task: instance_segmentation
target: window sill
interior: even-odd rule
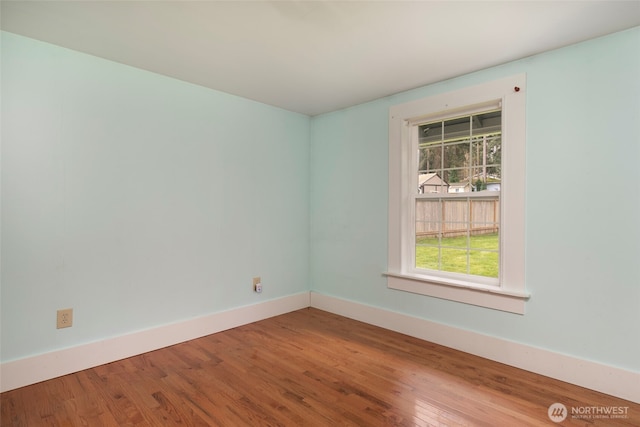
[[[474,305],[523,315],[525,311],[525,302],[530,298],[530,294],[502,289],[498,287],[468,284],[440,279],[427,276],[403,274],[390,272],[382,273],[387,277],[388,287],[394,289]]]

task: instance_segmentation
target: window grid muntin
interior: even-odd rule
[[[501,162],[487,162],[490,149],[494,160],[497,153],[501,157],[502,132],[501,125],[502,115],[501,108],[450,118],[445,118],[435,121],[413,124],[418,127],[416,170],[419,183],[421,174],[426,175],[436,173],[442,178],[438,194],[448,194],[448,181],[450,174],[466,171],[466,177],[456,183],[468,184],[471,192],[474,187],[474,180],[477,176],[476,185],[481,180],[486,190],[488,176],[501,178]],[[458,221],[447,221],[443,214],[436,217],[436,221],[420,221],[417,214],[420,201],[424,196],[419,189],[414,193],[414,218],[413,251],[414,267],[418,270],[435,270],[441,273],[471,275],[476,260],[472,255],[482,256],[495,254],[495,274],[487,275],[480,274],[480,277],[500,279],[500,226],[499,213],[490,221],[474,221],[471,211],[474,202],[468,196],[465,200],[466,206],[466,220]],[[483,224],[485,229],[496,230],[496,249],[478,247],[477,239],[472,239],[472,233],[479,224]],[[465,272],[443,270],[443,253],[454,253],[450,251],[465,251]],[[439,223],[438,231],[437,242],[418,243],[418,224]],[[437,248],[438,252],[437,269],[419,267],[419,248]],[[464,224],[464,228],[454,229],[453,233],[463,233],[465,246],[443,244],[448,225]],[[497,116],[498,128],[495,123],[484,133],[481,126],[478,134],[474,134],[474,121],[487,114],[493,114],[494,123]],[[446,149],[458,149],[465,146],[468,153],[461,164],[447,163]],[[420,169],[424,162],[421,150],[427,151],[439,148],[439,160],[439,168],[429,167],[430,162],[426,159],[427,169]],[[427,141],[421,137],[427,126],[439,131],[440,139]],[[451,196],[438,196],[438,205],[444,209]],[[465,132],[468,127],[468,134],[463,135],[460,130],[447,132],[447,123]],[[499,190],[494,198],[494,210],[499,208]],[[483,148],[483,153],[478,155],[479,147]],[[482,158],[481,163],[477,158]],[[468,120],[468,126],[464,123]],[[474,143],[476,149],[474,154]]]

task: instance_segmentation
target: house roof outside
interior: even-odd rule
[[[436,177],[438,177],[440,181],[444,182],[445,181],[441,179],[437,173],[429,173],[427,174],[420,174],[418,179],[419,183],[420,186],[425,185],[428,181],[432,180]]]
[[[466,187],[472,185],[468,182],[458,182],[454,183],[449,183],[449,187],[452,188],[461,188]]]

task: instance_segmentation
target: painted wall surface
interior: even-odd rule
[[[640,79],[640,29],[631,30],[314,118],[303,116],[11,34],[2,33],[1,272],[1,362],[120,335],[309,290],[640,372],[640,342],[635,339],[640,322],[640,181]],[[387,289],[383,273],[387,263],[387,192],[388,114],[389,106],[523,72],[527,73],[527,148],[526,279],[532,298],[522,316]],[[55,330],[55,310],[74,307],[74,327]],[[251,293],[252,276],[263,276],[263,295]]]
[[[312,121],[311,174],[311,286],[314,291],[569,355],[640,372],[640,221],[640,78],[640,27],[601,38],[317,117]],[[388,110],[393,105],[523,72],[527,73],[526,250],[526,288],[532,295],[523,316],[387,289],[384,273],[387,265],[388,154]]]
[[[309,214],[309,118],[265,105],[15,35],[2,32],[2,197],[1,358],[3,362],[179,321],[308,290]],[[56,309],[74,308],[74,327],[55,330]],[[252,276],[262,276],[263,294],[252,293]]]

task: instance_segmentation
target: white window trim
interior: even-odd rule
[[[526,300],[530,297],[525,288],[525,141],[526,74],[514,76],[447,93],[436,95],[391,107],[389,122],[389,243],[387,281],[389,288],[520,314],[524,314]],[[504,143],[502,149],[502,171],[503,181],[501,185],[500,282],[497,286],[450,278],[440,273],[436,276],[418,273],[414,266],[415,260],[410,257],[414,252],[412,235],[414,228],[410,206],[414,190],[411,181],[406,175],[415,156],[410,142],[412,125],[419,123],[477,110],[480,106],[502,104],[502,135]]]

